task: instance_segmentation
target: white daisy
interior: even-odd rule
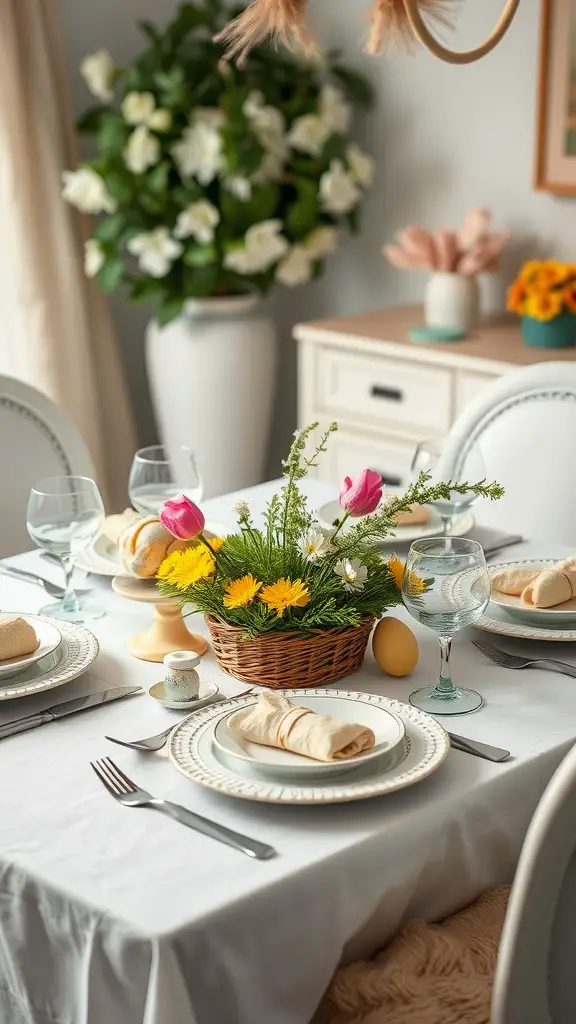
[[[309,528],[296,540],[296,545],[305,558],[309,561],[314,561],[327,554],[332,550],[332,545],[329,537],[319,530]]]
[[[334,567],[334,572],[341,577],[343,585],[346,591],[351,592],[359,591],[363,589],[368,576],[368,568],[357,558],[339,560]]]

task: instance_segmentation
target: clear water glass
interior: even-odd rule
[[[104,520],[104,506],[96,483],[89,478],[77,476],[59,476],[42,479],[30,491],[27,514],[27,528],[30,536],[37,546],[58,557],[62,563],[65,581],[65,594],[62,600],[43,607],[39,613],[77,623],[102,616],[105,612],[104,606],[92,600],[80,600],[75,593],[72,581],[75,558],[93,543],[101,531]]]
[[[182,493],[195,502],[200,502],[203,492],[203,484],[193,451],[185,446],[152,445],[141,449],[135,453],[129,476],[128,489],[130,501],[135,510],[144,515],[156,515],[165,501]]]
[[[427,712],[436,715],[451,715],[468,713],[481,707],[484,699],[477,691],[454,685],[451,678],[450,659],[452,639],[456,632],[476,622],[483,613],[489,601],[491,584],[483,550],[478,542],[462,538],[451,538],[449,551],[442,537],[418,540],[411,545],[406,563],[402,584],[402,598],[407,609],[416,620],[434,630],[438,635],[441,657],[439,681],[435,685],[422,688],[410,694],[410,703]],[[426,590],[422,586],[422,580],[427,583]]]
[[[446,482],[462,474],[454,465],[454,460],[442,440],[433,439],[421,442],[416,449],[411,465],[412,477],[415,481],[422,471],[430,474],[430,484]],[[444,536],[450,535],[454,516],[466,510],[476,501],[478,496],[472,492],[460,493],[452,491],[449,500],[441,499],[429,503],[440,514]],[[474,442],[467,449],[465,464],[465,477],[468,482],[475,483],[485,479],[486,474],[483,459],[478,445]]]

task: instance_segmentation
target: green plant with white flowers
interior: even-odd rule
[[[339,64],[337,54],[329,54],[320,65],[262,47],[254,48],[242,70],[221,60],[221,50],[210,38],[227,22],[230,12],[217,0],[182,5],[173,21],[162,31],[148,22],[139,23],[150,45],[128,68],[118,69],[105,49],[84,58],[80,69],[91,91],[102,102],[81,117],[78,130],[95,135],[96,157],[63,174],[63,197],[85,213],[100,215],[85,253],[85,270],[106,292],[127,283],[133,301],[155,301],[158,322],[163,325],[178,315],[187,298],[267,292],[276,282],[293,287],[319,275],[325,257],[336,249],[339,229],[356,229],[359,207],[373,179],[374,161],[348,138],[354,104],[368,106],[372,95],[364,78]]]

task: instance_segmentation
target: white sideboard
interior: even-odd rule
[[[407,306],[300,324],[293,329],[298,345],[298,420],[301,427],[318,419],[322,428],[335,419],[340,427],[315,472],[317,478],[332,484],[367,467],[379,471],[388,486],[404,486],[409,480],[410,464],[417,442],[444,434],[467,403],[495,379],[519,366],[560,359],[576,359],[576,349],[545,350],[529,348],[522,343],[518,319],[486,318],[480,327],[458,343],[412,343],[408,338],[409,329],[424,322],[421,307]]]

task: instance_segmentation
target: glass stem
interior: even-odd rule
[[[78,600],[76,596],[72,580],[74,566],[74,562],[72,556],[66,556],[61,558],[65,579],[65,593],[62,599],[62,610],[69,612],[73,612],[78,610],[79,606]]]
[[[436,689],[439,695],[446,696],[452,694],[455,688],[451,678],[450,665],[450,658],[452,642],[452,637],[439,636],[439,640],[441,657],[439,680]]]
[[[441,516],[442,526],[442,532],[444,539],[444,548],[445,552],[449,552],[452,546],[451,543],[451,534],[452,516]]]

